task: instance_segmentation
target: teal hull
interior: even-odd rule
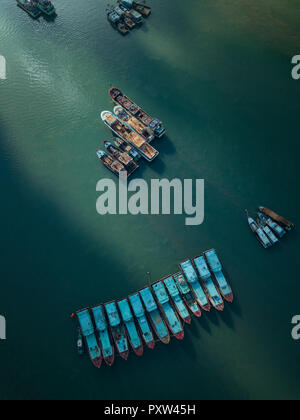
[[[98,331],[100,341],[104,360],[110,367],[114,361],[114,349],[108,327],[105,317],[104,309],[102,305],[98,305],[100,306],[93,307],[92,310],[93,315],[97,331]]]
[[[137,293],[130,296],[129,295],[129,300],[133,310],[135,316],[137,321],[145,343],[149,348],[153,349],[155,345],[155,341],[148,321],[146,317],[142,302],[138,293]]]
[[[191,318],[188,310],[184,302],[176,285],[175,281],[172,276],[170,276],[164,280],[164,283],[166,287],[176,309],[181,318],[187,323],[190,324],[191,322]]]
[[[140,356],[143,354],[143,345],[137,329],[136,326],[134,318],[132,313],[127,299],[118,302],[118,307],[120,311],[121,315],[127,331],[127,335],[131,344],[132,348],[137,355]]]
[[[199,304],[201,308],[207,311],[211,310],[210,309],[210,304],[206,295],[201,285],[200,284],[197,274],[190,260],[186,260],[180,264],[180,267],[185,277],[190,285]]]

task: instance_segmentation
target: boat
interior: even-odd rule
[[[127,15],[125,11],[124,15],[123,20],[128,29],[131,30],[135,28],[136,27],[136,23],[132,20],[130,14]]]
[[[118,9],[120,9],[128,15],[135,23],[136,24],[142,24],[143,22],[143,18],[142,14],[132,7],[132,1],[130,6],[128,0],[121,0],[119,3]]]
[[[258,213],[258,223],[264,222],[275,234],[280,238],[281,238],[287,233],[285,229],[283,228],[269,217],[265,216],[263,213],[259,212]]]
[[[48,16],[53,16],[57,13],[56,12],[54,5],[51,2],[50,0],[37,0],[36,3],[37,6],[40,11]]]
[[[123,173],[126,172],[128,176],[131,174],[128,174],[126,169],[123,164],[118,161],[117,159],[110,156],[105,152],[101,150],[97,150],[96,152],[97,156],[108,169],[116,175],[119,176]]]
[[[276,222],[283,226],[288,230],[291,230],[293,227],[294,229],[294,224],[285,218],[279,215],[273,211],[265,207],[261,207],[263,206],[259,207],[259,211],[272,219]]]
[[[252,231],[256,236],[259,241],[265,249],[270,248],[272,245],[271,241],[269,239],[262,229],[255,221],[254,219],[250,217],[247,211],[246,210],[247,213],[248,223]]]
[[[143,355],[143,344],[135,323],[135,321],[132,313],[127,298],[117,302],[118,307],[126,329],[128,338],[132,348],[136,355],[141,356]]]
[[[139,326],[142,337],[144,341],[148,348],[153,349],[155,346],[155,342],[151,328],[147,319],[143,305],[140,297],[138,293],[134,293],[136,294],[131,295],[128,297],[130,304]]]
[[[150,320],[151,325],[157,336],[163,344],[168,344],[170,341],[170,335],[167,327],[164,320],[161,316],[156,302],[149,287],[140,290],[139,293],[142,300],[144,304]]]
[[[143,4],[138,3],[134,1],[133,1],[132,5],[133,9],[134,9],[138,12],[143,16],[145,17],[149,17],[151,13],[152,12],[151,7],[147,6]]]
[[[105,141],[104,144],[105,147],[110,156],[114,159],[116,159],[122,164],[123,164],[126,169],[128,176],[129,176],[139,168],[139,166],[132,157],[125,152],[121,151],[109,141]]]
[[[173,304],[182,320],[186,323],[189,324],[191,323],[191,317],[189,312],[177,286],[173,277],[169,276],[170,277],[167,277],[163,280],[164,284],[168,291],[170,297],[171,297]]]
[[[124,23],[125,22],[122,22],[121,16],[113,10],[112,9],[108,9],[106,13],[107,13],[107,18],[109,22],[117,31],[123,35],[125,35],[129,33],[129,30]]]
[[[119,137],[115,137],[117,138],[114,138],[114,144],[119,150],[128,154],[137,162],[139,161],[141,157],[139,153],[130,145]]]
[[[114,341],[119,354],[123,359],[127,360],[129,355],[129,349],[128,342],[124,325],[121,322],[121,321],[115,301],[104,304],[104,306],[108,319],[112,335]]]
[[[41,16],[41,12],[35,3],[31,0],[15,0],[17,1],[17,5],[28,13],[32,18],[36,19]]]
[[[106,319],[103,305],[99,305],[91,308],[99,339],[104,360],[107,365],[110,366],[114,363],[115,351],[110,332],[108,328],[108,324]]]
[[[79,355],[83,355],[84,353],[84,349],[83,338],[80,327],[78,327],[77,330],[77,350]]]
[[[101,113],[101,117],[103,121],[109,128],[113,132],[119,137],[137,149],[138,151],[148,162],[152,162],[160,153],[150,145],[139,135],[131,128],[120,120],[109,111],[105,111]]]
[[[165,287],[163,281],[160,281],[152,284],[152,290],[154,293],[155,298],[158,305],[168,327],[171,332],[177,339],[182,340],[184,337],[184,330],[179,317],[176,312],[173,308],[170,302],[170,299],[168,295]]]
[[[233,301],[233,294],[232,290],[227,281],[224,275],[222,270],[222,266],[215,249],[211,249],[211,250],[205,252],[204,255],[209,266],[214,276],[217,283],[219,289],[223,297],[227,302],[232,303]]]
[[[131,115],[137,119],[146,127],[150,129],[154,136],[158,138],[162,138],[165,134],[166,130],[161,121],[156,118],[154,118],[149,115],[126,96],[121,92],[121,90],[115,87],[113,87],[109,90],[109,94],[116,105],[120,105]]]
[[[147,127],[144,126],[139,120],[128,113],[122,106],[119,105],[114,107],[114,114],[121,120],[128,125],[136,132],[143,137],[146,142],[150,143],[155,137],[152,131]]]
[[[200,283],[196,272],[191,261],[189,259],[180,263],[180,268],[183,274],[190,285],[198,303],[202,309],[206,311],[210,311],[211,307],[210,303],[207,296]]]
[[[174,278],[176,284],[182,296],[184,301],[191,312],[193,314],[197,317],[201,317],[201,310],[199,306],[193,293],[192,293],[190,288],[185,278],[181,272],[174,274],[173,278]]]
[[[100,368],[102,363],[102,357],[101,350],[99,346],[97,341],[93,324],[91,319],[90,314],[88,309],[83,309],[83,310],[76,312],[79,321],[81,332],[84,338],[89,354],[91,360],[93,364],[96,368]]]
[[[209,269],[203,255],[201,255],[194,258],[193,261],[194,265],[203,284],[211,303],[216,310],[223,311],[224,309],[224,302],[217,289],[214,283]]]
[[[270,240],[271,241],[273,245],[279,242],[278,238],[275,235],[269,227],[270,226],[264,225],[262,225],[262,228],[264,232]]]

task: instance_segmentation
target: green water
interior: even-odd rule
[[[0,104],[1,268],[0,311],[7,318],[7,340],[0,342],[0,399],[56,398],[85,399],[209,399],[300,398],[300,343],[291,339],[291,318],[300,313],[299,236],[297,229],[276,248],[266,252],[248,230],[243,209],[254,210],[259,203],[273,208],[296,223],[300,208],[299,192],[299,105],[300,83],[291,79],[291,57],[299,53],[300,4],[298,0],[241,1],[231,0],[149,0],[154,12],[142,28],[123,38],[107,23],[104,12],[107,1],[55,0],[59,17],[53,22],[42,19],[34,21],[11,0],[2,0],[0,20],[0,55],[6,56],[8,79],[0,82]],[[176,271],[178,262],[212,247],[217,249],[236,297],[235,303],[222,314],[212,312],[187,328],[184,342],[173,342],[168,346],[159,345],[139,358],[132,355],[126,363],[118,359],[112,368],[94,369],[87,357],[78,358],[75,347],[75,325],[69,318],[70,312],[87,306],[126,296],[146,284],[146,272],[151,271],[153,281]],[[113,108],[106,91],[112,83],[120,87],[147,110],[161,118],[167,127],[168,137],[153,144],[160,150],[160,158],[151,165],[144,164],[139,173],[143,178],[205,178],[205,223],[198,227],[184,227],[184,216],[99,216],[95,210],[97,181],[103,177],[114,177],[96,160],[95,151],[110,135],[98,118],[101,110]]]

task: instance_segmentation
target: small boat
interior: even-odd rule
[[[204,257],[202,254],[201,256],[195,257],[193,260],[194,265],[201,279],[209,297],[210,301],[214,308],[220,311],[224,311],[224,304],[223,300],[218,291],[212,279],[212,277]]]
[[[164,284],[166,287],[175,307],[178,313],[182,319],[185,323],[190,324],[191,322],[191,318],[190,314],[180,293],[173,277],[169,276],[163,280]]]
[[[80,327],[78,327],[77,330],[77,350],[79,355],[83,355],[84,353],[84,349],[83,338]]]
[[[141,157],[139,153],[130,145],[119,137],[115,137],[117,138],[114,138],[114,144],[119,150],[128,154],[137,162],[139,161]]]
[[[113,87],[109,90],[109,94],[116,105],[120,105],[131,115],[137,119],[146,127],[150,129],[154,136],[158,138],[162,138],[165,134],[166,130],[161,121],[156,118],[154,118],[147,114],[144,110],[139,107],[126,96],[122,93],[120,89]]]
[[[258,212],[258,222],[259,224],[263,222],[266,225],[280,238],[281,238],[287,233],[285,229],[283,228],[269,217],[266,216],[262,213]]]
[[[50,0],[37,0],[36,2],[37,6],[40,11],[48,16],[53,16],[57,13],[56,12],[54,5],[51,2]]]
[[[135,28],[136,27],[136,23],[131,19],[130,15],[128,16],[125,14],[123,18],[123,20],[128,29],[131,30]]]
[[[155,301],[150,288],[147,287],[139,291],[140,296],[143,301],[151,323],[152,327],[160,341],[167,345],[170,341],[170,335],[164,320],[161,316],[156,302]]]
[[[104,360],[107,365],[111,367],[114,362],[115,352],[114,346],[112,342],[112,338],[110,333],[105,315],[104,309],[103,305],[99,305],[91,308],[99,338],[99,342],[100,342]]]
[[[259,241],[265,249],[270,248],[272,245],[271,241],[269,239],[262,229],[255,221],[253,218],[249,217],[249,215],[247,211],[246,210],[248,221],[248,223],[252,231],[256,236]]]
[[[132,7],[143,16],[146,17],[150,16],[152,10],[150,9],[152,8],[143,4],[138,3],[134,1],[133,0]]]
[[[262,228],[264,232],[270,240],[271,241],[273,245],[279,242],[278,238],[275,235],[269,227],[270,226],[264,225],[262,225]]]
[[[177,314],[170,303],[170,300],[166,290],[163,282],[161,281],[152,284],[152,289],[157,302],[160,308],[162,314],[171,332],[177,339],[182,340],[184,337],[184,330],[180,320]]]
[[[219,289],[223,297],[227,302],[232,303],[233,301],[233,294],[232,290],[227,281],[224,275],[222,270],[222,266],[220,261],[214,248],[210,250],[205,252],[204,255],[209,266],[214,276],[217,283]]]
[[[127,0],[121,0],[117,9],[120,9],[128,15],[129,15],[131,19],[136,23],[134,24],[142,24],[143,22],[143,18],[142,14],[137,11],[137,10],[133,8],[133,6],[132,2],[130,2]],[[130,3],[132,4],[130,6],[129,2]]]
[[[123,359],[127,360],[129,355],[129,349],[128,342],[124,325],[121,322],[117,307],[115,302],[109,302],[104,305],[107,314],[112,335],[114,341],[119,354]]]
[[[193,314],[197,317],[201,317],[201,310],[197,302],[193,293],[192,293],[190,288],[186,280],[181,272],[176,274],[173,277],[180,292],[182,296],[184,301],[191,312]]]
[[[104,144],[105,147],[110,156],[114,159],[117,159],[126,169],[128,176],[129,176],[139,168],[138,164],[136,163],[132,157],[125,152],[121,151],[109,141],[105,141]]]
[[[32,18],[36,19],[41,16],[41,12],[35,3],[31,0],[15,0],[17,1],[17,5],[29,14]]]
[[[155,138],[152,131],[147,127],[146,127],[136,118],[131,115],[121,106],[116,106],[114,109],[114,114],[121,120],[128,125],[136,132],[140,135],[149,143]]]
[[[105,111],[101,113],[101,118],[104,123],[112,132],[125,141],[137,149],[140,154],[149,162],[152,162],[160,153],[150,145],[138,134],[131,128],[126,124],[125,124],[119,119],[110,112],[109,111]]]
[[[190,285],[198,303],[202,309],[206,311],[210,311],[211,307],[210,303],[207,296],[200,283],[196,272],[191,261],[188,259],[181,263],[180,264],[180,269]]]
[[[136,355],[141,356],[143,355],[143,344],[141,340],[141,338],[136,327],[135,321],[132,313],[127,299],[123,299],[123,300],[117,302],[125,327],[127,331],[127,335],[132,348]]]
[[[261,206],[260,208],[259,206],[259,211],[272,219],[276,222],[283,226],[288,230],[292,230],[290,229],[294,228],[294,224],[288,220],[269,209]]]
[[[94,327],[91,319],[90,314],[88,309],[86,309],[76,312],[79,321],[81,332],[84,338],[89,354],[91,360],[93,364],[96,368],[100,368],[102,363],[102,357],[101,350],[96,339]]]
[[[155,342],[151,328],[149,325],[145,312],[141,299],[138,293],[129,296],[129,301],[137,321],[144,341],[147,346],[152,350],[155,346]]]
[[[123,35],[125,35],[129,33],[129,31],[128,29],[122,20],[120,15],[113,10],[109,9],[111,10],[107,10],[107,18],[109,22],[117,31]]]
[[[119,176],[124,172],[128,172],[127,171],[123,164],[121,163],[116,159],[110,156],[105,152],[101,150],[97,150],[96,152],[97,156],[108,169],[116,175]],[[129,174],[127,173],[127,175],[131,175]]]

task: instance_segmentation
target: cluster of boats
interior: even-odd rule
[[[191,324],[192,315],[200,318],[202,311],[210,311],[211,306],[220,311],[224,311],[224,301],[233,302],[233,293],[223,273],[221,263],[215,250],[212,249],[192,259],[187,259],[179,264],[180,272],[153,283],[124,299],[94,306],[76,312],[79,323],[78,352],[82,355],[85,346],[92,362],[99,369],[103,360],[110,366],[114,363],[116,351],[123,359],[127,360],[131,348],[136,355],[142,356],[144,345],[151,349],[155,348],[156,337],[164,344],[169,344],[172,335],[181,341],[184,337],[184,324]],[[76,314],[72,314],[73,319]]]
[[[104,110],[101,114],[101,118],[105,125],[109,128],[116,138],[111,142],[106,141],[105,144],[106,151],[101,150],[97,150],[97,155],[104,165],[114,173],[119,176],[121,172],[126,171],[128,176],[132,174],[138,167],[138,160],[142,158],[151,163],[160,153],[150,144],[154,138],[162,138],[167,131],[160,120],[152,117],[125,95],[117,88],[114,87],[109,90],[109,94],[115,104],[113,112]]]
[[[252,231],[255,235],[264,248],[269,248],[276,244],[287,232],[293,230],[294,224],[283,217],[279,215],[273,211],[265,207],[258,207],[257,219],[250,217],[248,211],[246,210],[249,225]]]
[[[151,13],[151,8],[143,4],[138,3],[132,0],[118,0],[118,5],[110,7],[106,10],[108,20],[115,29],[123,35],[127,34],[133,29],[137,26],[143,24],[143,18],[148,17]]]
[[[28,13],[31,17],[35,19],[41,16],[41,14],[45,14],[47,16],[53,16],[57,13],[56,12],[54,5],[52,4],[50,0],[15,0],[17,1],[17,5]]]

